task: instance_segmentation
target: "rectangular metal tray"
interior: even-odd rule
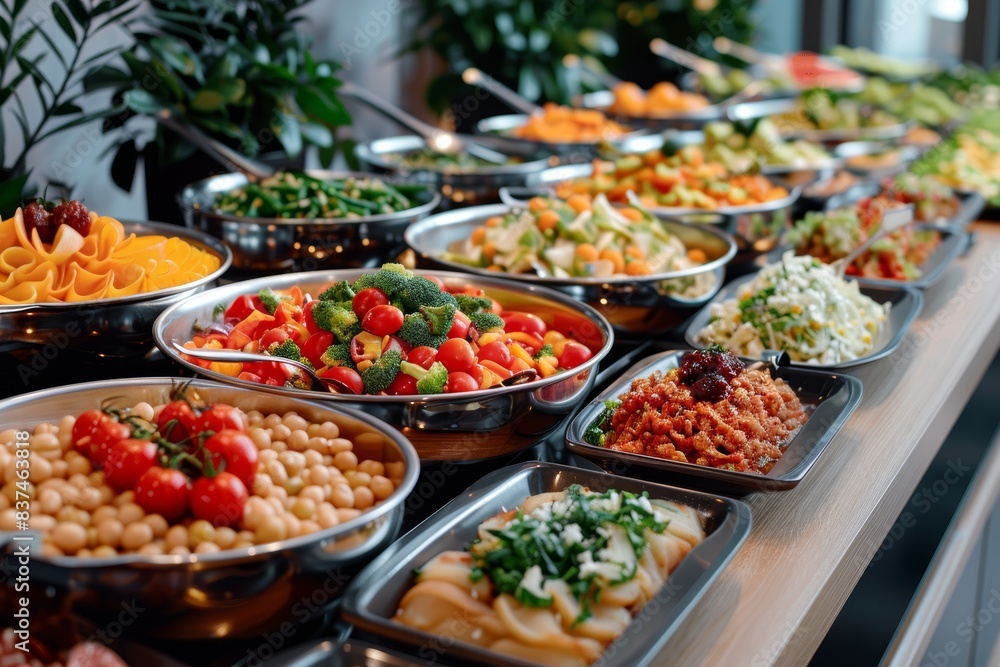
[[[969,242],[968,234],[956,226],[933,224],[917,224],[914,229],[919,230],[933,229],[938,231],[941,235],[941,243],[920,267],[922,275],[918,279],[904,281],[879,278],[855,277],[861,286],[891,288],[902,285],[918,289],[927,289],[937,282],[954,260],[958,258],[966,248]]]
[[[871,362],[888,356],[900,345],[906,332],[920,313],[923,302],[923,295],[917,289],[897,283],[891,286],[881,287],[861,285],[860,292],[878,303],[891,303],[887,325],[881,329],[875,338],[872,352],[863,357],[837,364],[814,364],[792,361],[791,365],[804,368],[832,370],[845,369]],[[735,280],[727,285],[714,297],[712,301],[696,313],[689,323],[685,335],[686,342],[693,348],[702,347],[694,339],[694,334],[708,324],[711,305],[735,297],[740,287],[754,279],[757,274],[751,274]]]
[[[431,667],[429,663],[405,655],[367,642],[351,638],[339,641],[326,640],[301,646],[278,654],[263,664],[262,667]]]
[[[807,421],[788,444],[782,456],[766,475],[734,471],[612,450],[585,442],[583,436],[587,428],[603,412],[605,400],[614,400],[628,391],[634,379],[677,367],[685,350],[675,350],[654,355],[635,364],[576,415],[567,427],[566,444],[570,452],[593,462],[615,474],[739,496],[755,492],[781,491],[792,488],[801,481],[859,403],[862,395],[862,382],[853,376],[788,366],[771,367],[772,375],[785,380],[796,392],[804,405],[814,406]]]
[[[749,507],[739,501],[589,470],[538,462],[504,468],[489,474],[390,547],[354,580],[343,598],[342,615],[359,629],[418,648],[420,658],[434,663],[439,658],[458,664],[529,667],[536,665],[459,642],[452,643],[391,621],[402,596],[412,583],[414,570],[442,551],[462,549],[476,536],[479,524],[503,510],[515,507],[531,495],[564,489],[573,484],[582,484],[600,492],[612,488],[634,492],[648,491],[651,498],[660,498],[686,504],[700,512],[708,537],[683,560],[669,578],[669,582],[649,605],[657,604],[655,613],[643,614],[642,610],[598,662],[606,667],[639,667],[647,665],[658,655],[693,607],[748,536],[751,520]]]

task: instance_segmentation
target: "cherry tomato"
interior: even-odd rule
[[[444,285],[443,281],[439,278],[434,276],[421,276],[428,280],[435,283],[440,289],[444,289]]]
[[[156,513],[162,515],[168,522],[178,520],[187,510],[191,485],[189,478],[179,470],[170,468],[154,467],[149,469],[140,476],[135,485],[135,502],[141,506],[147,513]]]
[[[302,354],[317,368],[324,365],[320,359],[322,355],[334,342],[334,337],[332,333],[324,331],[319,331],[310,335],[301,348]]]
[[[382,352],[383,356],[388,350],[395,350],[401,353],[401,354],[405,360],[407,352],[412,348],[409,344],[396,336],[392,335],[387,337],[382,346]]]
[[[89,453],[90,439],[100,423],[106,418],[111,418],[100,410],[93,409],[84,412],[75,420],[72,430],[72,440],[74,447],[86,455]]]
[[[559,363],[560,367],[568,369],[575,368],[590,359],[593,355],[592,351],[585,346],[574,341],[566,342],[562,355],[559,359]]]
[[[263,382],[262,378],[258,375],[247,371],[243,371],[238,375],[238,379],[249,382],[259,383]]]
[[[267,331],[260,339],[260,347],[262,351],[267,350],[273,345],[279,345],[288,339],[290,336],[289,332],[280,327],[276,327]]]
[[[378,336],[384,336],[394,334],[399,330],[403,323],[404,316],[402,311],[395,306],[382,304],[374,306],[367,311],[363,317],[362,322],[362,327],[366,330]]]
[[[244,506],[249,496],[246,485],[235,475],[224,471],[212,477],[202,477],[195,481],[190,491],[190,507],[195,518],[210,521],[214,526],[236,526],[243,515]]]
[[[157,417],[155,423],[161,436],[171,442],[176,443],[181,442],[197,432],[198,418],[190,404],[182,400],[176,400],[166,405]]]
[[[452,326],[447,335],[447,338],[459,338],[463,339],[467,337],[469,328],[471,323],[469,317],[460,311],[457,311],[454,318]]]
[[[429,368],[436,358],[437,352],[435,348],[427,346],[418,346],[408,351],[406,360],[411,363],[418,365],[425,369]]]
[[[363,382],[359,373],[353,369],[345,366],[337,366],[328,368],[320,373],[321,376],[331,378],[342,382],[356,394],[365,394]]]
[[[204,410],[199,420],[195,433],[210,431],[217,433],[227,429],[235,430],[240,432],[244,431],[244,424],[242,412],[235,407],[223,404],[214,404]]]
[[[475,354],[470,344],[466,340],[456,338],[446,340],[437,351],[437,360],[441,362],[450,372],[467,371],[475,362]]]
[[[252,486],[258,465],[258,450],[253,440],[242,431],[231,429],[223,429],[206,439],[203,445],[205,452],[210,455],[213,468],[217,471],[223,470],[234,475],[242,481],[248,488]]]
[[[98,424],[91,438],[89,453],[91,462],[97,467],[103,467],[106,457],[112,446],[131,437],[132,433],[128,426],[109,417]]]
[[[311,335],[323,330],[316,325],[312,312],[312,311],[318,302],[317,300],[311,300],[303,305],[302,309],[303,315],[303,322]]]
[[[450,372],[445,386],[446,393],[455,393],[473,391],[479,389],[479,384],[469,373],[463,372]]]
[[[381,290],[375,287],[369,287],[362,290],[356,294],[352,302],[352,308],[359,319],[364,317],[368,311],[379,305],[388,305],[390,301],[387,295]]]
[[[482,388],[483,380],[483,367],[478,364],[474,364],[468,371],[468,373],[473,379],[476,385],[476,388]]]
[[[416,386],[416,379],[404,373],[398,373],[393,381],[386,390],[386,393],[390,395],[412,395],[417,393]]]
[[[535,335],[541,338],[546,333],[547,327],[543,320],[536,315],[530,313],[520,312],[511,312],[500,315],[505,323],[504,330],[509,333],[516,332],[523,332]]]
[[[492,361],[505,368],[509,368],[513,358],[511,353],[506,345],[498,340],[481,347],[477,355],[480,362],[487,360]]]
[[[129,438],[112,445],[106,456],[103,470],[105,481],[118,491],[132,490],[141,476],[148,470],[157,465],[158,449],[156,444],[149,441]]]

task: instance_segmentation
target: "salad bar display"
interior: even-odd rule
[[[187,226],[115,220],[104,203],[30,198],[0,213],[0,352],[15,370],[0,402],[0,565],[16,572],[19,543],[31,540],[32,586],[14,598],[10,576],[0,608],[26,607],[74,630],[31,644],[29,664],[288,667],[319,651],[374,665],[644,665],[690,647],[700,623],[692,610],[728,572],[776,566],[762,550],[778,540],[772,514],[751,530],[751,514],[771,510],[755,493],[821,498],[854,479],[829,480],[859,460],[893,465],[885,435],[852,428],[851,413],[894,409],[877,372],[922,362],[935,333],[916,321],[924,304],[966,322],[967,282],[991,266],[967,228],[985,206],[1000,207],[1000,132],[990,100],[996,77],[979,70],[938,72],[855,49],[773,56],[730,44],[726,53],[755,60],[753,68],[700,71],[706,96],[662,80],[649,88],[605,76],[604,92],[479,120],[471,137],[404,118],[412,136],[374,138],[356,148],[364,171],[277,170],[255,165],[193,182],[176,195]],[[124,599],[144,609],[124,627],[140,649],[98,646],[78,628],[116,623]],[[17,623],[0,635],[0,663],[22,658]],[[729,629],[711,640],[727,645],[735,623],[753,623],[739,599],[739,615],[715,620]],[[852,517],[838,515],[831,530],[847,540]],[[329,130],[310,121],[307,131],[324,142]],[[307,110],[326,101],[300,95]],[[732,558],[747,541],[749,558]]]

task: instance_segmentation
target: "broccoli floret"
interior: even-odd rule
[[[389,350],[384,353],[367,369],[361,375],[366,394],[377,394],[387,388],[393,381],[399,372],[401,363],[401,353],[396,350]]]
[[[337,343],[328,347],[326,351],[321,354],[320,361],[327,366],[353,366],[353,361],[350,355],[349,347],[349,343]]]
[[[414,313],[405,316],[403,324],[396,335],[410,345],[414,347],[421,346],[440,347],[446,338],[446,334],[435,334],[431,331],[430,326],[427,320],[424,316],[418,313]]]
[[[317,326],[329,332],[333,333],[338,342],[345,343],[349,342],[353,336],[361,331],[361,326],[356,315],[352,310],[342,307],[331,301],[318,301],[312,311],[312,315]]]
[[[491,330],[503,329],[504,325],[502,318],[491,311],[482,311],[484,312],[473,313],[469,316],[471,323],[481,334]]]
[[[353,291],[357,293],[366,288],[374,286],[374,274],[362,274],[351,286]]]
[[[302,356],[300,347],[290,338],[279,344],[274,344],[269,347],[267,353],[273,356],[281,357],[299,362]]]
[[[553,346],[550,344],[544,344],[538,351],[534,356],[534,360],[538,360],[544,357],[555,357]]]
[[[404,312],[410,312],[418,310],[422,306],[456,305],[455,297],[446,292],[442,292],[436,283],[421,276],[415,276],[407,281],[394,300],[398,300]]]
[[[387,263],[374,274],[374,286],[382,290],[387,296],[392,297],[404,288],[407,282],[413,277],[413,273],[408,270],[400,264],[391,263]]]
[[[312,381],[304,373],[298,372],[291,376],[285,381],[284,386],[303,390],[310,390],[312,387]]]
[[[436,394],[443,393],[448,376],[447,368],[440,362],[434,362],[429,369],[425,369],[418,365],[408,362],[402,362],[400,366],[400,371],[416,379],[417,381],[416,387],[419,394]]]
[[[286,296],[278,296],[274,291],[269,288],[264,288],[258,293],[258,297],[264,306],[270,314],[274,314],[282,301],[291,301],[290,297]]]
[[[475,313],[482,311],[492,311],[492,300],[485,297],[475,297],[468,295],[458,294],[453,296],[456,300],[458,308],[465,314],[470,316]]]
[[[349,283],[346,280],[332,285],[319,295],[318,300],[323,301],[329,301],[341,303],[350,303],[356,294]]]
[[[456,311],[455,307],[450,305],[445,305],[429,307],[425,306],[419,308],[419,312],[427,322],[431,333],[435,335],[447,335],[453,324]]]

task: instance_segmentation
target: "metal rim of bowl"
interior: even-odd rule
[[[412,151],[426,145],[423,139],[415,135],[402,135],[378,139],[355,146],[355,155],[360,159],[372,165],[401,175],[406,174],[424,172],[432,173],[445,177],[458,176],[473,177],[477,175],[490,176],[526,174],[539,171],[552,165],[548,156],[509,165],[490,165],[469,169],[450,169],[446,167],[420,166],[408,167],[401,163],[384,159],[384,155],[391,153]],[[396,143],[401,145],[391,148],[380,145]]]
[[[203,232],[176,225],[147,221],[121,221],[127,234],[142,232],[142,228],[146,228],[151,232],[169,237],[174,235],[215,254],[220,260],[219,268],[206,276],[190,282],[154,291],[125,296],[70,302],[43,302],[27,304],[0,304],[0,316],[29,311],[45,311],[76,310],[82,308],[94,308],[106,306],[118,306],[145,301],[150,301],[183,293],[214,282],[229,269],[233,261],[233,253],[227,245]]]
[[[295,284],[313,279],[326,284],[372,271],[364,269],[340,269],[327,271],[302,272],[247,280],[208,290],[164,310],[153,325],[153,338],[158,348],[170,359],[201,375],[225,384],[314,401],[318,399],[335,403],[342,401],[361,403],[397,403],[402,401],[411,404],[455,403],[457,396],[470,404],[478,399],[535,390],[573,377],[596,368],[601,359],[607,355],[614,342],[613,328],[607,319],[592,307],[550,288],[491,277],[448,271],[417,271],[416,275],[431,275],[441,278],[447,283],[449,279],[461,281],[466,284],[474,282],[475,286],[530,293],[576,312],[590,321],[601,330],[605,342],[586,362],[568,370],[517,385],[497,387],[455,394],[438,394],[395,396],[356,394],[339,394],[266,385],[241,380],[212,371],[182,359],[165,334],[165,329],[178,312],[190,307],[193,300],[218,301],[257,291],[265,287],[285,289],[274,284],[275,280]]]
[[[420,466],[419,457],[414,447],[401,432],[356,409],[322,402],[310,402],[289,394],[288,398],[315,408],[337,412],[371,427],[393,442],[400,450],[405,466],[403,481],[393,492],[394,501],[379,505],[351,520],[310,534],[240,549],[229,549],[214,553],[181,555],[155,555],[125,554],[102,558],[69,556],[33,557],[60,567],[79,568],[96,568],[135,564],[164,567],[202,563],[218,566],[247,557],[263,555],[300,547],[315,542],[338,538],[400,507],[416,484]],[[175,385],[182,379],[166,377],[149,377],[106,380],[68,385],[42,390],[0,401],[0,413],[17,408],[20,404],[48,399],[82,389],[106,388],[112,390],[136,386]],[[241,386],[220,383],[205,379],[188,379],[190,385],[200,389],[234,391],[248,391]],[[7,541],[0,538],[0,548]]]
[[[182,209],[194,211],[201,215],[216,220],[248,224],[286,226],[317,225],[357,225],[399,221],[418,215],[425,215],[434,210],[441,202],[441,194],[428,187],[429,201],[410,208],[394,212],[362,217],[316,218],[271,218],[238,216],[218,211],[210,207],[204,207],[193,199],[200,194],[216,196],[242,186],[249,182],[245,175],[238,171],[225,174],[220,174],[186,185],[177,196],[176,200]],[[368,172],[315,170],[305,170],[306,175],[322,179],[364,178],[384,181],[390,184],[405,182],[405,179]],[[246,180],[227,189],[213,190],[209,189],[215,183],[224,179],[241,178]]]
[[[475,129],[477,133],[492,136],[517,146],[532,146],[540,151],[557,149],[562,152],[581,151],[593,151],[603,143],[616,144],[647,135],[648,131],[640,128],[633,128],[617,136],[588,142],[563,142],[545,141],[515,137],[510,134],[516,128],[525,125],[528,114],[504,114],[486,118],[477,122]],[[509,125],[508,127],[491,127],[496,124]]]
[[[552,286],[564,286],[583,285],[588,286],[637,284],[684,278],[714,271],[724,267],[737,253],[737,244],[731,235],[711,225],[701,225],[674,220],[660,220],[670,224],[674,224],[711,235],[726,244],[727,250],[721,257],[693,268],[645,276],[640,279],[632,276],[606,277],[579,277],[567,278],[545,277],[523,274],[501,273],[505,277],[519,282]],[[468,266],[442,259],[439,252],[433,253],[413,241],[424,228],[459,224],[509,213],[513,210],[503,203],[465,208],[436,214],[410,225],[404,233],[404,240],[416,253],[430,257],[456,271],[470,272],[483,277],[491,277],[498,274],[481,268]],[[692,301],[701,301],[701,296]]]
[[[713,103],[697,109],[683,110],[666,110],[663,114],[653,115],[632,115],[610,110],[614,99],[614,92],[609,89],[583,94],[580,98],[579,108],[596,110],[600,111],[609,117],[619,119],[627,123],[631,121],[639,123],[664,122],[668,121],[683,122],[709,122],[724,118],[726,110],[729,105],[724,101]],[[707,98],[703,93],[696,93],[701,95]]]

